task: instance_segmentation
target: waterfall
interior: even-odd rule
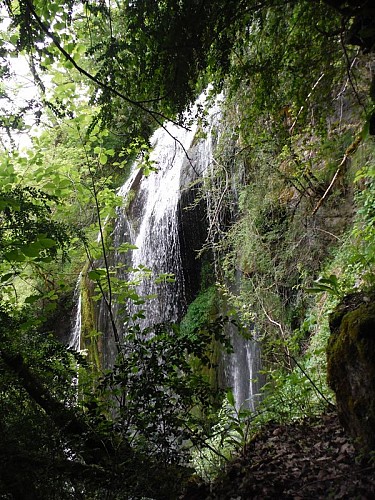
[[[136,291],[142,296],[157,295],[157,298],[149,299],[147,303],[147,322],[151,324],[163,321],[178,321],[185,297],[184,283],[178,233],[178,219],[176,213],[179,199],[181,171],[185,158],[185,151],[189,150],[195,135],[196,129],[196,124],[188,130],[180,129],[173,125],[169,125],[166,130],[160,129],[155,133],[152,139],[153,149],[151,160],[155,162],[157,172],[151,172],[148,177],[143,177],[140,182],[137,196],[142,202],[142,207],[139,211],[131,229],[133,234],[133,242],[137,249],[132,252],[132,265],[134,269],[144,265],[151,271],[153,279],[143,280]],[[154,279],[160,274],[174,275],[174,284],[162,279],[159,284],[155,284]],[[178,144],[174,138],[178,138]]]
[[[152,276],[138,281],[136,293],[149,298],[142,307],[147,311],[141,326],[148,326],[162,322],[175,322],[181,320],[189,304],[199,292],[201,268],[196,254],[207,241],[208,227],[209,197],[194,206],[195,193],[191,183],[202,182],[203,177],[211,171],[213,162],[213,153],[220,130],[220,106],[217,102],[208,110],[203,125],[191,119],[189,129],[170,124],[157,130],[151,138],[152,150],[150,158],[156,168],[146,177],[135,164],[132,174],[118,192],[124,199],[124,206],[119,209],[113,233],[114,248],[118,250],[125,241],[138,247],[126,255],[116,250],[113,257],[113,265],[123,264],[123,269],[119,270],[117,276],[121,279],[136,282],[138,273],[133,271],[130,276],[126,271],[129,266],[134,269],[146,269]],[[258,385],[253,379],[259,368],[259,350],[253,341],[246,340],[232,327],[227,328],[235,351],[229,355],[223,355],[221,373],[222,385],[232,387],[237,406],[243,405],[254,408]],[[108,330],[108,315],[102,302],[99,313],[98,330],[104,332],[103,347],[104,366],[110,367],[115,359],[116,351],[112,337]],[[120,337],[124,334],[124,319],[119,305],[115,303],[114,310]],[[196,105],[202,107],[204,100],[203,95]],[[130,312],[135,312],[137,306],[128,305]],[[161,280],[154,281],[157,275],[162,275]],[[192,203],[195,209],[185,210]],[[169,278],[171,274],[175,277],[173,283]],[[196,115],[197,107],[191,111]]]
[[[196,228],[194,234],[182,235],[181,218],[188,202],[181,204],[181,200],[192,182],[203,175],[212,160],[211,130],[218,121],[219,107],[217,103],[210,109],[209,115],[205,118],[207,139],[197,140],[198,120],[189,120],[189,128],[180,127],[170,123],[157,130],[151,138],[152,151],[149,158],[157,169],[146,177],[138,170],[133,171],[131,178],[120,188],[119,192],[125,199],[131,192],[130,199],[136,193],[136,198],[127,204],[131,206],[126,210],[120,210],[114,233],[115,247],[128,239],[138,248],[131,253],[131,266],[136,269],[142,266],[151,271],[151,278],[142,280],[137,287],[137,293],[144,297],[156,297],[147,300],[147,317],[142,326],[146,326],[161,322],[174,322],[180,320],[186,309],[191,293],[189,283],[191,277],[187,277],[185,259],[195,260],[196,255],[186,256],[185,248],[189,246],[191,254],[198,251],[206,239],[206,231],[197,238],[200,228]],[[189,115],[193,117],[204,100],[203,94]],[[155,278],[159,275],[163,276],[155,284]],[[186,238],[196,240],[186,242]],[[199,281],[199,276],[195,276],[195,280]],[[174,283],[169,277],[174,276]],[[132,274],[134,280],[137,274]]]
[[[73,312],[73,318],[71,332],[68,343],[68,347],[75,350],[75,351],[79,352],[81,347],[81,329],[82,321],[81,317],[82,311],[81,285],[81,274],[77,281],[76,287],[74,292],[73,301],[75,310]]]
[[[254,411],[260,398],[260,389],[263,384],[262,376],[259,372],[261,369],[260,351],[258,343],[252,339],[246,339],[238,333],[237,328],[232,326],[227,327],[233,349],[233,353],[225,354],[222,361],[224,374],[224,381],[227,386],[232,388],[233,393],[237,409],[241,407]]]
[[[81,352],[81,341],[82,319],[82,308],[81,285],[81,274],[80,274],[76,285],[73,297],[74,309],[72,318],[73,318],[71,331],[68,343],[68,348],[75,350],[77,352]],[[75,389],[75,404],[78,399],[78,384],[79,386],[78,362],[76,368],[76,373],[72,380],[72,385]]]

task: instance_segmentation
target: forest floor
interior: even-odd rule
[[[231,462],[213,484],[196,484],[191,486],[183,498],[185,500],[230,500],[301,499],[335,499],[366,500],[375,499],[375,464],[367,462],[356,454],[350,439],[342,428],[335,413],[330,413],[317,418],[310,418],[303,421],[283,426],[270,424],[251,442],[244,454]]]

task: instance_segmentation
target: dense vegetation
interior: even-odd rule
[[[193,468],[208,477],[267,420],[286,421],[320,412],[334,401],[325,381],[325,346],[329,334],[328,315],[341,298],[355,290],[368,290],[374,286],[374,125],[375,107],[373,10],[366,1],[221,1],[210,2],[166,0],[162,2],[6,0],[2,2],[0,121],[2,139],[0,181],[0,388],[1,460],[0,495],[5,498],[176,498]],[[208,198],[213,229],[204,251],[216,254],[216,282],[201,282],[202,293],[190,307],[182,325],[157,325],[145,331],[139,325],[142,313],[128,318],[127,332],[114,369],[103,371],[96,351],[100,334],[89,321],[83,326],[88,357],[65,346],[55,337],[66,340],[77,277],[82,270],[88,288],[104,298],[111,323],[115,300],[142,302],[130,283],[114,279],[107,259],[111,246],[104,221],[113,217],[122,200],[115,194],[135,158],[140,158],[144,173],[155,167],[149,162],[149,134],[167,119],[183,124],[183,112],[208,84],[225,92],[224,118],[212,176],[204,179],[199,196]],[[263,404],[256,415],[235,408],[232,394],[212,396],[208,372],[217,348],[212,335],[228,349],[221,317],[212,312],[219,296],[231,321],[244,328],[253,323],[262,346],[266,379]],[[12,63],[17,57],[28,63],[36,91],[23,90]],[[17,143],[29,133],[32,137],[29,147],[18,150]],[[240,284],[235,291],[229,284],[234,281]]]

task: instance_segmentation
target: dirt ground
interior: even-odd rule
[[[234,500],[255,499],[259,500],[272,499],[337,499],[366,500],[375,499],[375,463],[360,457],[356,452],[351,441],[342,428],[335,413],[330,413],[317,418],[311,418],[294,424],[282,426],[271,424],[250,444],[243,456],[237,458],[229,464],[218,479],[211,485],[198,482],[190,487],[182,500]]]

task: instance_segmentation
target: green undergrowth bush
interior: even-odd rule
[[[211,428],[211,437],[207,439],[201,446],[193,448],[191,455],[191,464],[194,468],[199,476],[208,481],[215,478],[226,463],[237,455],[240,451],[244,451],[246,444],[252,433],[252,428],[251,424],[253,417],[251,410],[243,408],[237,408],[232,391],[228,390],[223,400],[222,405],[217,415],[217,423]]]
[[[212,285],[201,291],[193,302],[188,307],[187,311],[180,324],[180,328],[181,334],[193,341],[198,342],[205,337],[210,339],[206,351],[206,362],[204,363],[195,356],[190,356],[189,363],[193,370],[198,374],[202,374],[206,376],[210,385],[213,390],[222,389],[220,382],[220,374],[218,369],[223,352],[232,352],[232,347],[226,332],[226,326],[231,319],[227,316],[223,314],[223,298],[220,294],[220,290],[214,285]]]

